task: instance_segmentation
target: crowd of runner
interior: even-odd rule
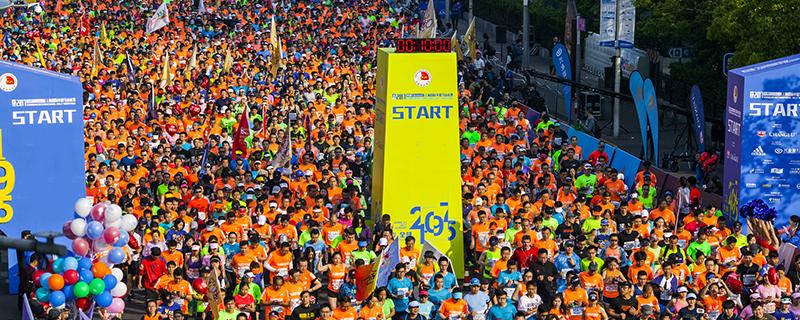
[[[395,1],[343,0],[307,1],[230,0],[203,3],[208,12],[198,12],[199,2],[176,0],[170,4],[170,24],[156,33],[145,35],[145,21],[161,3],[154,1],[48,1],[42,14],[20,9],[2,15],[4,59],[80,76],[85,88],[86,193],[98,202],[111,201],[140,218],[131,238],[129,259],[123,266],[130,299],[146,299],[146,319],[212,319],[212,305],[191,286],[194,279],[216,273],[220,284],[218,319],[366,320],[683,319],[793,319],[800,314],[800,263],[779,266],[777,250],[781,240],[767,224],[753,222],[746,236],[739,221],[729,223],[718,208],[703,205],[695,178],[682,179],[678,190],[656,191],[657,178],[646,162],[640,172],[619,172],[611,166],[602,142],[597,150],[585,150],[545,113],[532,123],[525,118],[526,107],[512,99],[513,82],[480,55],[459,62],[462,176],[467,268],[464,278],[457,280],[446,259],[434,259],[432,252],[420,252],[415,238],[396,239],[388,215],[374,222],[369,218],[376,61],[375,50],[412,31],[417,18]],[[353,266],[374,262],[392,241],[401,241],[400,260],[386,286],[378,288],[366,300],[357,300]],[[250,130],[245,149],[233,150],[241,112],[247,112]],[[293,158],[288,166],[272,162],[290,133]],[[270,39],[273,17],[283,50],[279,64]],[[785,241],[798,240],[796,218],[783,236]],[[169,52],[169,80],[161,71]],[[635,175],[635,185],[626,186],[623,175]]]

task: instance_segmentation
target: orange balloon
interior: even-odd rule
[[[110,269],[103,263],[99,262],[97,263],[96,263],[92,266],[91,270],[95,278],[97,278],[101,279],[106,275],[111,273]]]
[[[52,290],[61,290],[64,286],[64,281],[63,277],[59,274],[53,274],[48,280],[48,285],[51,291]]]

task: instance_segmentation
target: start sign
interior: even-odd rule
[[[383,214],[390,214],[394,230],[398,233],[401,241],[408,236],[416,237],[418,248],[428,242],[451,258],[455,274],[460,278],[464,273],[463,224],[462,218],[459,133],[456,54],[451,52],[443,53],[398,53],[391,49],[380,49],[378,56],[377,94],[378,100],[376,113],[372,199],[373,217],[377,219]]]

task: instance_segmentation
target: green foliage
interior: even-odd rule
[[[565,1],[551,0],[530,0],[529,5],[529,11],[531,14],[530,22],[534,27],[534,35],[537,42],[544,44],[549,44],[553,36],[563,37],[564,27],[564,18],[566,10],[565,5]],[[475,10],[475,15],[497,25],[505,25],[511,32],[517,32],[521,31],[523,18],[522,11],[523,9],[522,0],[474,0]]]

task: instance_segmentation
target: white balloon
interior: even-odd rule
[[[135,215],[129,214],[122,216],[121,221],[122,221],[121,225],[121,229],[128,232],[133,231],[136,227],[138,223],[138,220]]]
[[[105,250],[110,248],[112,246],[108,244],[107,244],[103,238],[104,237],[97,238],[99,239],[94,240],[94,250],[97,252],[105,251]]]
[[[92,201],[87,198],[81,198],[76,201],[74,208],[75,213],[77,213],[80,217],[84,217],[88,216],[93,205]]]
[[[120,284],[123,278],[123,273],[121,269],[117,268],[113,268],[112,270],[112,274],[118,281]]]
[[[70,228],[73,234],[78,237],[82,237],[86,235],[87,227],[87,221],[82,218],[77,218],[72,221]]]
[[[105,220],[106,222],[111,221],[115,221],[119,220],[122,216],[122,211],[121,207],[115,204],[112,204],[107,207],[105,214]]]
[[[127,292],[128,289],[126,284],[120,281],[117,284],[114,288],[110,290],[112,297],[121,297],[128,293]]]
[[[106,221],[104,223],[104,227],[107,228],[112,227],[121,228],[122,222],[121,218],[114,221],[109,221],[107,218]]]

